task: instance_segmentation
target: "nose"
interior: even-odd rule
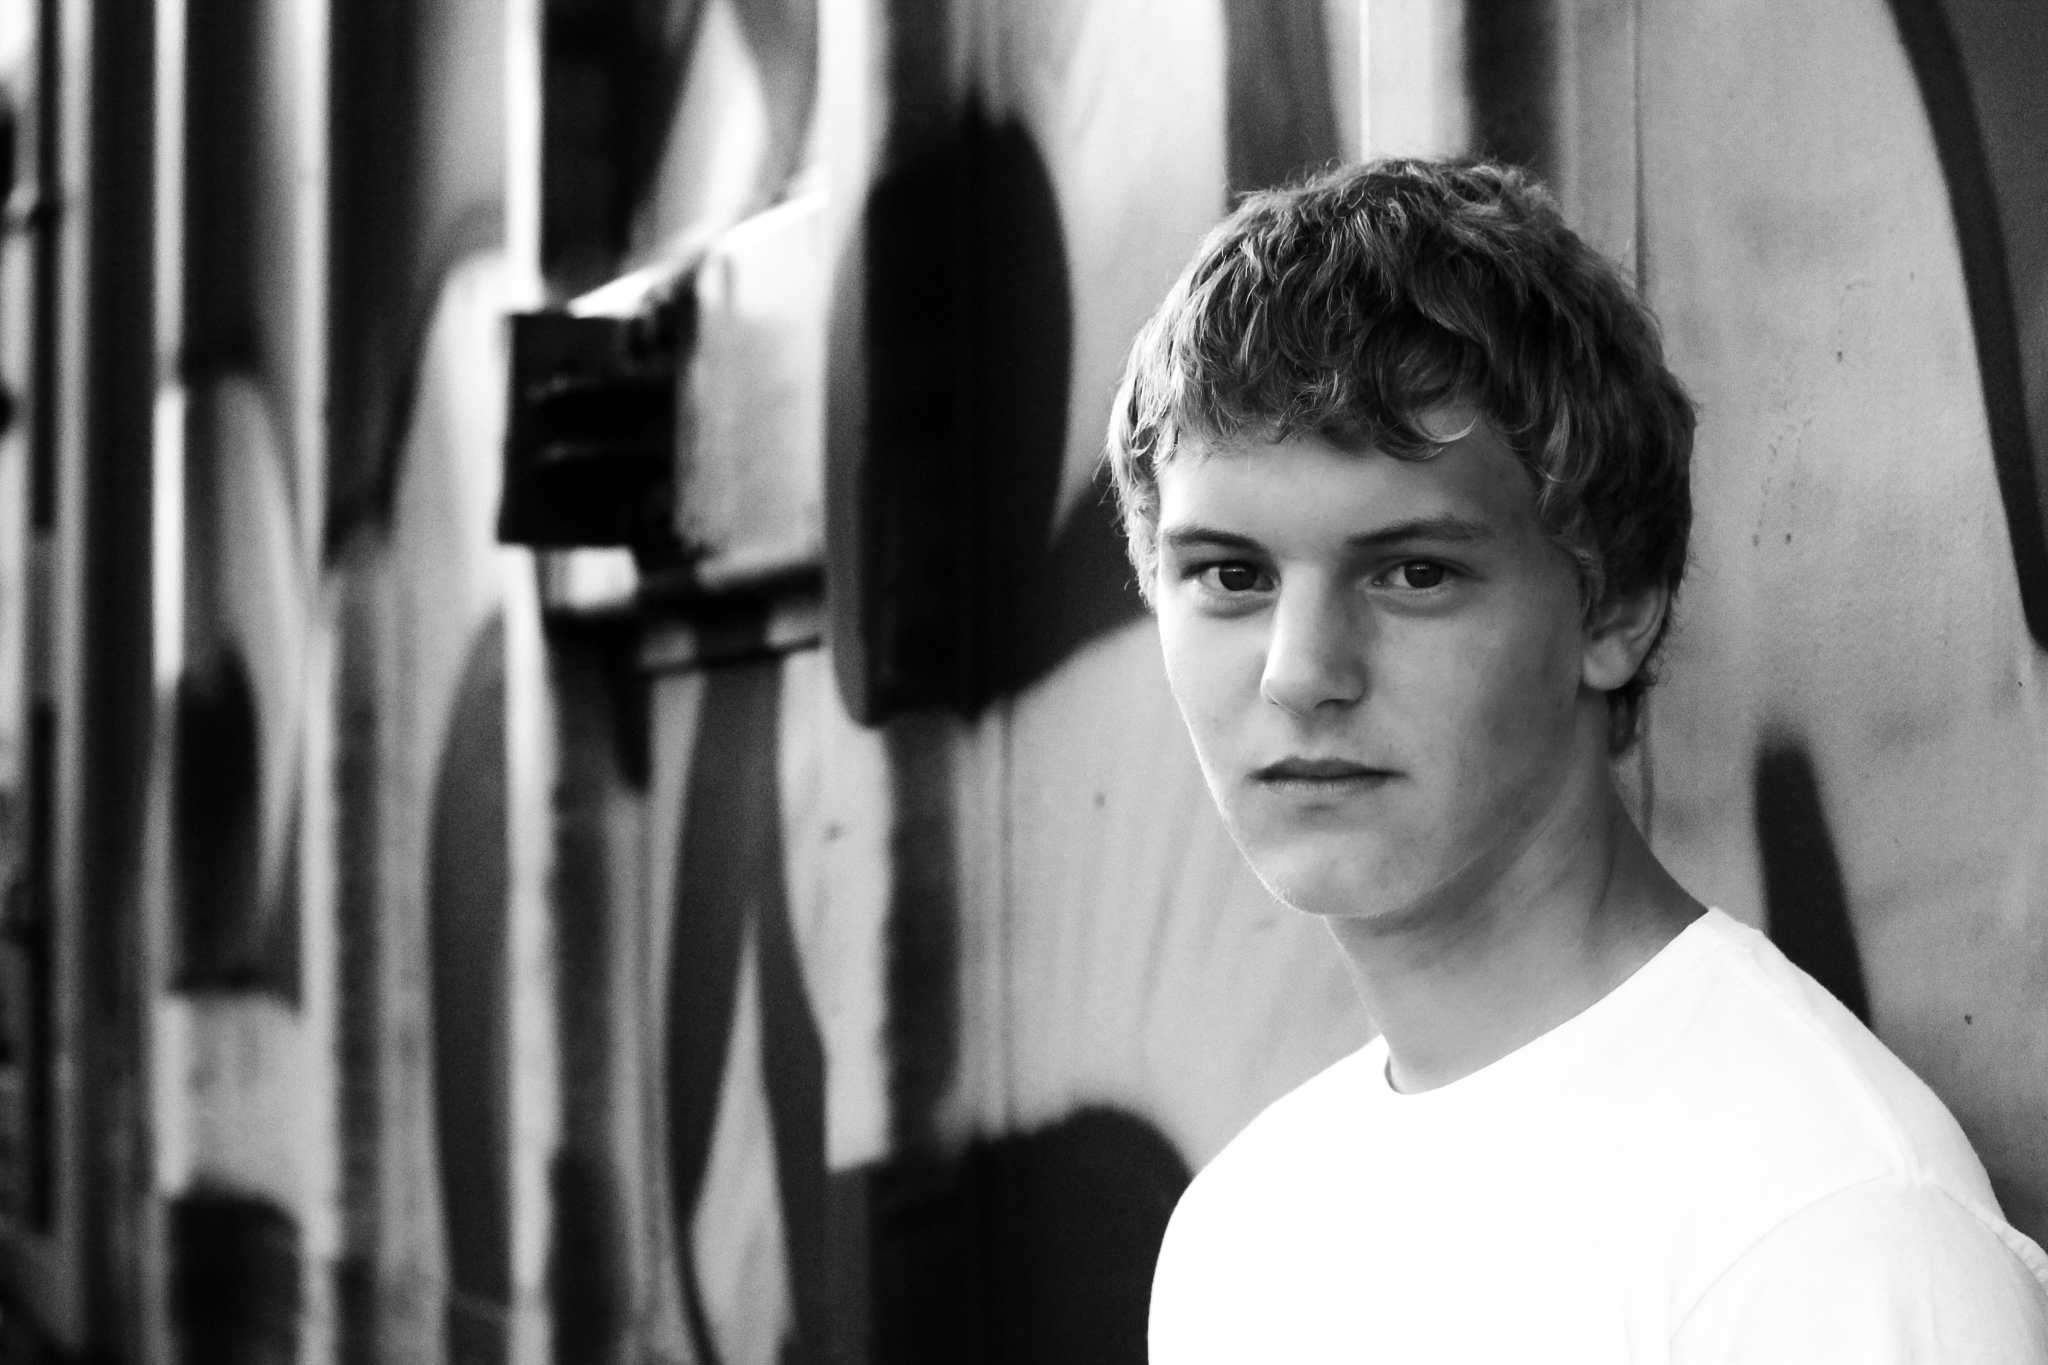
[[[1260,690],[1266,700],[1292,714],[1307,717],[1321,708],[1340,708],[1356,702],[1365,694],[1367,681],[1362,621],[1356,620],[1351,595],[1337,587],[1297,578],[1284,584],[1274,611]]]

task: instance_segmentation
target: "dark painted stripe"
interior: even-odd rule
[[[1779,739],[1768,742],[1758,758],[1755,773],[1755,828],[1761,859],[1770,938],[1788,957],[1811,975],[1868,1024],[1870,1012],[1863,971],[1848,908],[1844,878],[1811,757],[1801,743]]]
[[[329,113],[328,292],[324,320],[329,356],[328,373],[325,552],[336,557],[357,529],[388,524],[420,383],[425,340],[447,276],[463,259],[504,244],[502,193],[487,189],[466,203],[444,198],[458,182],[429,179],[437,154],[449,151],[449,129],[436,128],[427,72],[457,55],[449,36],[470,21],[444,22],[466,10],[479,15],[491,7],[417,4],[414,0],[353,0],[331,7]]]
[[[339,1131],[341,1243],[334,1270],[337,1301],[335,1354],[339,1365],[377,1365],[379,1358],[377,1271],[382,1186],[383,1082],[383,903],[379,875],[383,865],[381,745],[383,741],[380,608],[373,578],[356,559],[339,566],[334,734],[335,865],[337,874],[335,926],[337,1117]]]
[[[1558,163],[1558,10],[1555,3],[1531,3],[1527,0],[1466,0],[1465,88],[1473,119],[1472,142],[1474,154],[1526,167],[1547,178],[1555,175]]]
[[[262,738],[253,690],[241,650],[226,643],[179,679],[176,695],[173,757],[176,932],[175,988],[267,993],[295,1007],[300,999],[299,907],[300,797],[298,772],[290,775],[287,799],[290,815],[279,873],[273,885],[263,886],[260,875]]]
[[[505,666],[503,621],[493,617],[473,641],[455,700],[437,774],[431,823],[429,897],[435,1112],[450,1281],[447,1328],[450,1357],[465,1362],[502,1360],[506,1346],[501,1319],[511,1299],[510,1234],[510,1113],[509,1076],[507,771],[505,749]]]
[[[2048,541],[2044,536],[2037,454],[2030,428],[2009,258],[1992,175],[1967,73],[1953,34],[1937,0],[1890,0],[1891,9],[1925,106],[1948,189],[1976,345],[1993,458],[2028,630],[2036,644],[2048,648]]]
[[[1323,9],[1318,0],[1225,0],[1226,70],[1226,160],[1228,189],[1232,195],[1282,184],[1339,157]]]
[[[292,1215],[263,1199],[215,1192],[197,1192],[174,1199],[167,1210],[168,1294],[177,1360],[184,1365],[290,1365],[297,1360],[302,1306],[300,1233]]]
[[[616,1001],[632,985],[617,972],[617,935],[639,907],[613,876],[621,852],[614,837],[616,801],[625,786],[621,766],[628,760],[618,736],[622,725],[645,732],[629,714],[641,709],[636,698],[608,685],[633,665],[635,637],[621,630],[559,625],[550,630],[550,670],[556,701],[559,770],[556,776],[553,909],[557,982],[556,1005],[562,1059],[560,1143],[549,1174],[553,1213],[547,1275],[555,1365],[611,1365],[622,1357],[631,1311],[632,1242],[612,1139],[632,1119],[614,1102],[616,1068],[636,1038],[616,1027]]]
[[[175,699],[173,779],[178,958],[173,980],[176,989],[232,989],[257,980],[258,862],[261,757],[253,692],[240,650],[226,644],[180,676]]]
[[[959,903],[952,752],[948,719],[929,711],[904,714],[892,721],[884,735],[890,768],[893,823],[889,843],[891,881],[887,936],[886,1036],[888,1045],[892,1146],[898,1152],[925,1154],[938,1148],[937,1108],[954,1083],[960,1058]]]
[[[668,993],[667,1087],[674,1222],[688,1320],[699,1359],[715,1363],[719,1357],[705,1313],[690,1234],[703,1193],[732,1035],[742,944],[749,923],[755,932],[762,1022],[761,1065],[774,1142],[796,1331],[781,1356],[786,1361],[822,1361],[828,1322],[823,1042],[804,983],[787,900],[779,782],[782,664],[772,658],[707,669],[684,811]]]
[[[64,61],[58,26],[61,0],[41,0],[36,21],[34,188],[38,210],[34,219],[34,266],[31,329],[28,489],[32,526],[43,536],[55,531],[58,499],[58,416],[59,330],[63,266],[54,200],[65,175],[58,132],[62,125]]]
[[[771,709],[755,762],[774,806],[760,831],[755,904],[762,1025],[762,1066],[776,1150],[778,1190],[782,1208],[797,1340],[783,1352],[783,1362],[824,1362],[828,1311],[826,1245],[825,1060],[823,1042],[804,981],[787,898],[779,796],[777,706]],[[775,667],[772,697],[779,702],[781,669]]]
[[[779,670],[770,662],[707,670],[684,808],[671,936],[666,1039],[666,1092],[673,1223],[686,1311],[698,1358],[710,1365],[719,1359],[706,1319],[691,1235],[702,1198],[732,1031],[745,926],[763,892],[763,861],[777,849],[764,846],[764,830],[777,822],[773,744],[779,707]]]
[[[216,0],[191,7],[186,17],[183,266],[187,287],[182,297],[180,368],[188,377],[232,370],[269,377],[278,356],[266,352],[264,278],[274,260],[264,260],[290,239],[267,219],[284,206],[268,190],[264,152],[275,134],[262,101],[265,29],[255,0]],[[284,461],[287,483],[296,479],[295,461]]]
[[[853,1251],[868,1279],[852,1358],[889,1365],[951,1365],[963,1361],[1032,1365],[1144,1365],[1150,1283],[1169,1218],[1192,1173],[1176,1148],[1149,1120],[1128,1111],[1088,1105],[1049,1127],[981,1139],[943,1156],[917,1152],[840,1178],[842,1206],[855,1205],[868,1231],[867,1245]],[[855,1198],[843,1191],[854,1179],[861,1183]]]
[[[1050,549],[1065,452],[1071,377],[1073,289],[1057,192],[1032,131],[1014,120],[991,120],[972,98],[934,117],[911,85],[896,90],[889,165],[865,206],[860,393],[835,396],[866,414],[829,451],[828,572],[836,661],[851,714],[874,725],[903,710],[944,707],[967,715],[1045,675],[1092,634],[1136,618],[1140,610],[1121,559],[1121,531],[1106,507],[1086,508]]]
[[[27,1064],[29,1136],[25,1171],[21,1178],[27,1182],[27,1204],[30,1226],[45,1232],[54,1226],[57,1137],[54,1083],[54,1056],[57,1034],[57,996],[51,910],[56,794],[57,715],[51,702],[39,699],[29,707],[30,844],[29,903],[24,950],[29,977],[31,1049]]]
[[[44,11],[64,25],[54,40],[85,61],[62,60],[85,81],[85,107],[61,120],[58,136],[74,137],[87,182],[50,183],[64,217],[66,297],[82,309],[66,321],[65,383],[76,386],[75,422],[59,452],[67,487],[62,516],[66,548],[57,560],[71,577],[69,674],[61,711],[67,804],[73,837],[66,968],[56,987],[64,999],[67,1068],[78,1084],[66,1097],[67,1138],[58,1149],[78,1198],[60,1210],[76,1251],[70,1259],[89,1359],[137,1359],[142,1351],[139,1305],[150,1269],[145,1202],[137,1193],[148,1188],[144,1046],[150,1014],[139,915],[155,696],[151,673],[153,417],[159,374],[154,306],[156,6],[67,4]]]

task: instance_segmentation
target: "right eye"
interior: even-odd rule
[[[1225,595],[1239,595],[1266,590],[1271,586],[1271,580],[1265,571],[1257,565],[1242,561],[1228,561],[1207,565],[1198,570],[1196,576],[1201,585],[1212,591]]]

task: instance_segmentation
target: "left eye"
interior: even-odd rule
[[[1446,570],[1441,565],[1426,561],[1410,561],[1397,566],[1385,577],[1390,585],[1415,590],[1427,590],[1441,585],[1446,576]]]
[[[1236,596],[1258,592],[1270,587],[1270,580],[1266,572],[1254,563],[1231,561],[1206,565],[1193,575],[1212,591],[1229,596]]]

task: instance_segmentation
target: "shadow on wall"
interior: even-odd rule
[[[898,1365],[939,1365],[972,1360],[998,1365],[1137,1365],[1146,1358],[1145,1330],[1152,1270],[1173,1208],[1192,1175],[1173,1145],[1147,1121],[1120,1110],[1089,1106],[1046,1128],[979,1141],[955,1157],[897,1164],[865,1174],[870,1230],[870,1358]]]
[[[1775,944],[1868,1025],[1870,1014],[1860,955],[1853,936],[1840,861],[1826,818],[1813,761],[1802,743],[1781,737],[1767,740],[1757,759],[1754,777],[1754,820],[1763,874],[1769,934]]]

